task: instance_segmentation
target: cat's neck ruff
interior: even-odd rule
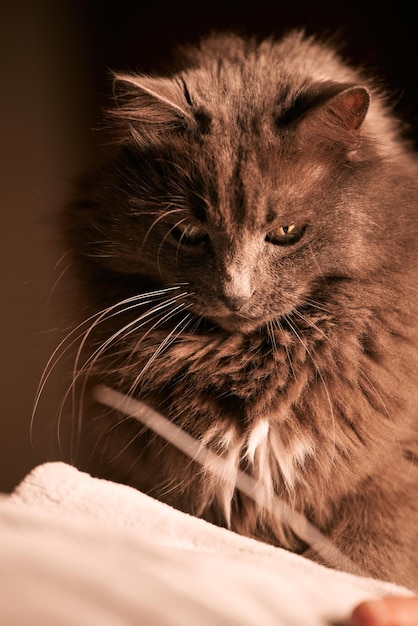
[[[230,472],[231,466],[229,461],[222,458],[203,445],[199,441],[144,403],[138,400],[103,385],[97,385],[93,391],[95,399],[100,403],[119,411],[136,419],[188,456],[221,479]],[[355,564],[345,555],[320,531],[308,521],[304,515],[294,510],[284,501],[276,496],[267,502],[262,488],[257,479],[238,469],[236,472],[235,487],[262,507],[268,508],[270,513],[289,526],[296,535],[322,557],[329,566],[359,575],[363,574]],[[254,461],[262,448],[259,443],[268,440],[268,425],[267,421],[261,421],[254,429],[246,444],[246,456]]]

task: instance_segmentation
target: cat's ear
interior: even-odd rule
[[[354,85],[342,85],[337,88],[333,88],[321,98],[306,116],[302,123],[302,127],[311,135],[315,136],[321,140],[328,140],[341,144],[348,149],[353,149],[360,144],[361,129],[370,105],[370,93],[365,87]]]
[[[347,88],[333,97],[328,103],[327,107],[329,114],[334,116],[341,127],[347,131],[358,131],[360,128],[366,116],[370,102],[370,95],[367,89],[361,86],[355,86]]]
[[[172,130],[180,129],[186,125],[190,116],[184,96],[182,85],[178,82],[168,78],[154,77],[141,75],[119,74],[113,74],[113,91],[115,106],[111,112],[121,122],[140,132],[159,134]]]

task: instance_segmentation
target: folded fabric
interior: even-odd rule
[[[141,626],[326,626],[342,624],[356,604],[363,600],[388,595],[413,595],[410,590],[385,582],[333,570],[281,549],[244,537],[181,512],[129,487],[92,477],[67,464],[56,462],[37,466],[11,494],[0,499],[0,579],[2,583],[0,606],[0,623],[9,626]]]

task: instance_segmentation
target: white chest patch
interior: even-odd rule
[[[236,487],[235,482],[239,470],[244,467],[246,472],[257,482],[257,502],[261,508],[271,508],[278,493],[285,489],[291,497],[298,483],[303,483],[301,472],[308,458],[314,457],[315,447],[309,439],[301,436],[293,441],[291,445],[284,444],[280,435],[280,428],[266,418],[258,421],[246,436],[239,438],[231,436],[231,432],[225,433],[224,444],[228,439],[229,448],[225,444],[223,458],[228,472],[224,473],[222,482],[218,487],[217,491],[218,499],[224,509],[226,516],[229,522],[231,502]]]

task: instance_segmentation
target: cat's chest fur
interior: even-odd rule
[[[217,501],[224,506],[226,519],[230,519],[236,472],[242,468],[258,481],[265,500],[271,502],[276,493],[303,508],[316,501],[336,467],[344,468],[344,480],[334,479],[333,498],[352,490],[361,478],[366,460],[365,451],[381,447],[381,442],[393,436],[393,426],[386,414],[401,399],[399,394],[388,395],[374,375],[370,379],[363,371],[368,359],[361,341],[361,329],[368,326],[359,314],[356,321],[338,321],[325,314],[291,324],[291,328],[283,326],[248,335],[237,332],[230,334],[209,327],[207,332],[184,333],[160,350],[167,334],[160,331],[146,333],[130,356],[129,362],[118,369],[119,384],[128,392],[135,393],[223,459],[230,466],[221,483],[215,482],[211,495],[205,495],[209,502]],[[180,490],[186,490],[187,481],[182,475],[179,479]],[[137,387],[132,387],[132,380],[137,380]],[[225,489],[230,495],[225,500]],[[375,425],[369,423],[374,417]]]

